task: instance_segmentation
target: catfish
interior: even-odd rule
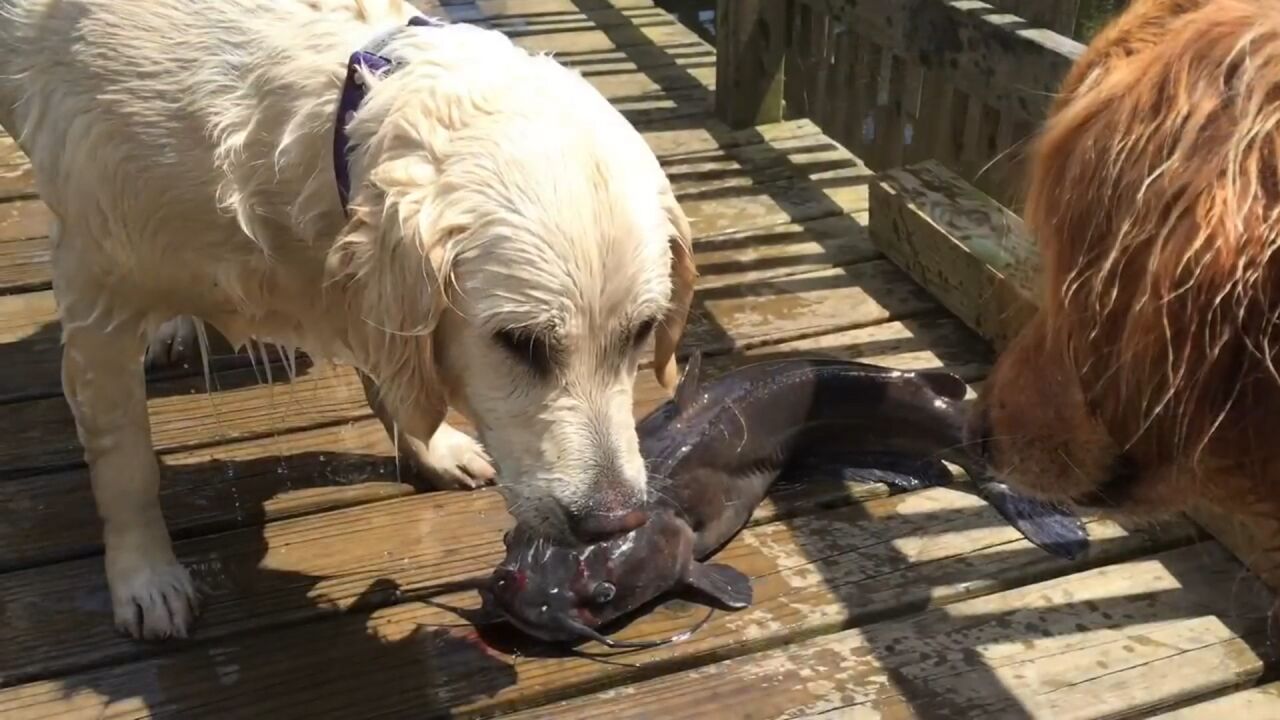
[[[671,399],[639,421],[637,431],[649,478],[647,520],[636,529],[610,540],[584,545],[563,545],[518,525],[505,535],[506,555],[490,577],[483,595],[485,603],[523,631],[548,642],[592,639],[611,647],[646,647],[663,642],[626,643],[612,640],[596,630],[669,592],[693,590],[724,609],[743,609],[752,603],[751,579],[729,565],[705,561],[740,531],[776,480],[800,454],[811,464],[827,457],[900,458],[941,468],[932,472],[882,468],[874,477],[904,489],[949,482],[951,474],[940,461],[956,463],[977,482],[982,496],[1034,543],[1056,554],[1071,556],[1088,543],[1082,522],[1064,509],[1019,496],[987,477],[976,455],[967,451],[963,438],[965,382],[953,374],[939,371],[911,372],[840,359],[794,358],[766,361],[739,368],[708,382],[699,382],[701,354],[694,353]]]

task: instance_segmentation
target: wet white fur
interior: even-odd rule
[[[487,481],[497,464],[518,516],[545,525],[562,521],[561,507],[582,507],[609,477],[607,491],[642,495],[646,484],[632,419],[632,389],[640,356],[633,348],[615,363],[606,347],[632,319],[667,314],[658,339],[658,365],[666,368],[684,318],[679,300],[691,284],[687,225],[659,165],[639,134],[584,80],[546,57],[528,55],[498,33],[462,25],[400,32],[385,51],[406,63],[385,81],[368,78],[369,94],[350,127],[354,142],[352,218],[345,219],[338,202],[330,158],[334,113],[348,54],[414,12],[398,0],[0,0],[0,123],[32,158],[41,195],[55,213],[53,278],[64,327],[63,385],[85,452],[104,529],[107,571],[117,624],[136,637],[185,636],[196,613],[196,592],[174,555],[158,501],[159,468],[151,443],[142,366],[149,338],[172,317],[197,316],[238,344],[256,338],[354,365],[369,374],[373,405],[426,469],[455,486]],[[553,327],[564,349],[562,371],[541,381],[493,343],[493,330],[520,325]],[[442,422],[448,404],[468,415],[479,428],[484,447]]]

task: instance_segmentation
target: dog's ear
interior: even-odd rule
[[[344,294],[348,317],[346,330],[356,359],[378,384],[379,398],[404,432],[426,443],[446,417],[447,399],[438,365],[434,338],[446,301],[444,289],[443,245],[427,236],[429,223],[420,221],[416,215],[428,211],[425,203],[399,197],[395,202],[352,207],[352,217],[326,260],[326,287]]]
[[[694,291],[697,275],[692,248],[692,231],[688,219],[671,191],[667,188],[662,197],[662,205],[673,230],[670,240],[672,293],[670,306],[666,315],[656,331],[654,347],[654,372],[660,384],[669,391],[673,391],[677,384],[679,375],[676,359],[676,353],[685,329]]]

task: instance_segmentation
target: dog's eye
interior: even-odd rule
[[[634,348],[638,348],[648,341],[656,326],[657,320],[651,318],[643,322],[635,329],[632,340],[632,344]]]
[[[551,373],[554,357],[553,350],[545,338],[538,334],[525,329],[507,329],[496,332],[494,336],[496,343],[507,351],[515,359],[541,375],[547,375]]]

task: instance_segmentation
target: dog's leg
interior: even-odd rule
[[[117,627],[136,638],[186,637],[197,611],[197,596],[189,575],[175,557],[160,506],[158,494],[159,466],[151,441],[143,366],[146,343],[140,321],[99,318],[73,301],[63,305],[64,344],[62,369],[64,393],[72,410],[89,469],[96,505],[103,522],[106,573]]]
[[[370,407],[396,443],[401,455],[406,458],[438,489],[472,489],[491,484],[497,475],[486,453],[477,441],[446,423],[442,423],[429,440],[425,443],[400,431],[390,412],[380,400],[376,383],[364,373],[359,373]]]

